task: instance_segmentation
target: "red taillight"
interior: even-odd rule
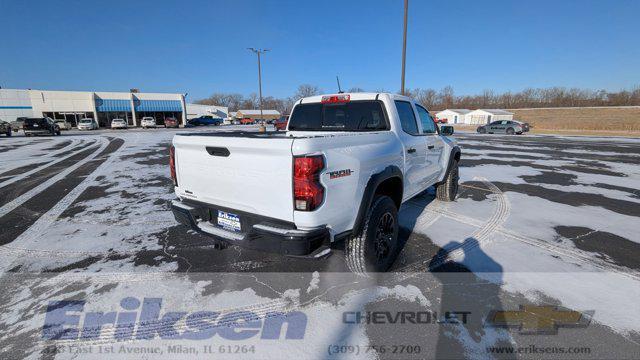
[[[172,180],[173,180],[174,186],[178,186],[176,171],[175,164],[175,148],[172,144],[172,146],[170,146],[170,157],[169,161],[170,165],[170,172]]]
[[[295,210],[302,211],[312,211],[321,205],[324,197],[324,189],[319,180],[321,171],[324,167],[324,158],[321,156],[308,156],[304,157],[294,157],[294,204]]]
[[[350,100],[350,95],[340,94],[342,95],[337,95],[323,96],[321,100],[321,103],[340,103],[349,102]]]

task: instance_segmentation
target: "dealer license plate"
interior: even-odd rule
[[[235,214],[222,211],[218,211],[218,225],[226,230],[237,232],[241,232],[241,225],[239,216]]]

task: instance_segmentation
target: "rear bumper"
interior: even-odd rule
[[[48,129],[38,130],[37,130],[26,129],[24,130],[25,134],[40,135],[49,135],[53,133]]]
[[[179,223],[201,233],[206,234],[226,243],[249,249],[292,256],[315,258],[321,257],[330,253],[329,245],[330,241],[329,230],[325,227],[320,227],[310,230],[296,230],[295,225],[252,214],[248,214],[238,211],[226,209],[222,210],[241,215],[242,232],[235,232],[224,229],[217,225],[217,216],[211,214],[217,214],[218,208],[197,202],[174,200],[171,204],[172,212]]]

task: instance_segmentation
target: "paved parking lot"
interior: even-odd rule
[[[356,307],[378,307],[399,300],[407,306],[437,307],[448,301],[462,307],[479,299],[501,298],[501,304],[485,303],[491,308],[528,303],[561,305],[569,309],[594,311],[591,332],[567,336],[565,341],[579,343],[587,338],[617,347],[621,357],[640,343],[637,320],[640,310],[636,305],[640,292],[640,141],[626,139],[456,134],[462,148],[461,187],[457,202],[439,203],[430,190],[404,204],[399,215],[404,248],[391,273],[376,279],[377,295],[358,300]],[[176,291],[186,293],[208,281],[210,289],[192,296],[205,305],[209,295],[230,307],[292,298],[291,289],[299,289],[294,307],[317,313],[319,303],[350,304],[354,299],[349,291],[372,284],[347,273],[340,244],[335,244],[331,257],[319,260],[302,260],[229,247],[177,225],[167,205],[174,197],[168,173],[168,143],[177,129],[131,130],[122,131],[66,132],[61,137],[0,138],[0,266],[8,290],[1,297],[0,327],[15,331],[16,338],[0,338],[0,348],[30,342],[37,334],[39,313],[33,304],[55,296],[120,294],[133,281],[149,292],[151,282],[177,283],[165,296]],[[504,341],[521,344],[521,339],[468,327],[463,331],[444,331],[435,327],[433,338],[420,340],[431,350],[476,355],[474,348]],[[381,328],[365,328],[352,339],[373,343],[389,339]],[[39,283],[58,282],[80,275],[87,277],[66,294],[50,284],[36,292]],[[225,125],[219,131],[251,128]],[[443,273],[459,273],[450,282]],[[232,297],[230,304],[222,299],[222,293]],[[24,356],[44,353],[26,350]],[[486,290],[474,293],[475,285]],[[452,282],[466,285],[451,288]]]

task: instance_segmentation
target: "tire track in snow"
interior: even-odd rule
[[[116,150],[124,140],[117,139],[110,142],[105,142],[92,154],[76,164],[43,183],[4,206],[0,210],[0,216],[3,222],[14,224],[13,226],[8,228],[0,234],[0,245],[4,245],[11,242],[19,235],[25,231],[44,213],[48,211],[63,198],[69,189],[72,189],[82,182],[85,177],[90,175],[105,159],[100,157]]]
[[[80,184],[76,186],[63,198],[44,214],[30,227],[23,233],[13,241],[17,243],[28,241],[40,235],[89,187],[98,176],[105,173],[106,169],[114,162],[123,148],[124,140],[120,139],[115,139],[110,144],[111,149],[108,147],[93,161],[100,162],[100,165],[83,180]]]
[[[630,272],[630,269],[610,263],[604,260],[588,255],[581,251],[561,246],[539,239],[523,235],[505,228],[501,224],[497,226],[490,226],[493,231],[487,232],[486,222],[473,218],[445,209],[440,209],[441,215],[444,217],[479,229],[474,232],[472,236],[480,237],[478,240],[480,246],[492,242],[492,240],[487,240],[489,235],[494,234],[499,234],[520,242],[536,247],[557,255],[570,258],[580,264],[589,265],[603,270],[617,273],[633,279],[640,279],[640,274],[636,272]],[[401,272],[418,272],[426,269],[430,271],[441,265],[448,260],[457,260],[463,255],[465,250],[469,250],[474,248],[478,245],[461,246],[452,250],[444,257],[436,259],[435,266],[428,266],[425,264],[414,263],[397,271]],[[499,190],[494,184],[483,181],[487,185],[487,189],[471,186],[467,186],[472,188],[496,194]],[[500,215],[497,213],[505,211],[505,207],[499,201],[497,209],[488,222],[495,217],[502,218],[504,214]],[[510,212],[510,207],[509,205],[506,212]]]
[[[437,257],[420,262],[410,264],[397,270],[398,272],[403,273],[430,271],[440,266],[445,262],[449,260],[457,260],[463,257],[465,252],[489,243],[491,241],[490,237],[507,219],[510,213],[510,204],[505,194],[496,186],[485,178],[475,178],[475,180],[481,181],[487,186],[489,191],[497,196],[497,204],[495,209],[490,218],[468,237],[476,239],[477,241],[463,243],[447,251],[446,255]],[[448,209],[440,208],[440,214],[449,213]],[[399,275],[403,280],[406,276]],[[412,207],[417,205],[409,203]]]
[[[71,150],[69,154],[58,159],[41,165],[37,167],[20,174],[18,174],[5,181],[0,183],[0,188],[4,187],[26,178],[43,170],[59,163],[67,160],[72,157],[76,156],[95,143],[96,141],[94,142],[79,146]],[[67,152],[67,150],[59,152],[62,153]]]
[[[102,149],[97,145],[83,150],[51,166],[45,168],[19,181],[8,185],[2,188],[0,192],[0,218],[16,207],[44,190],[49,186],[62,178],[79,166],[88,161]]]
[[[74,165],[67,168],[49,179],[9,202],[3,205],[0,209],[0,218],[2,217],[23,203],[32,198],[69,174],[81,166],[99,155],[107,146],[107,141],[104,141],[92,154],[77,162]]]

